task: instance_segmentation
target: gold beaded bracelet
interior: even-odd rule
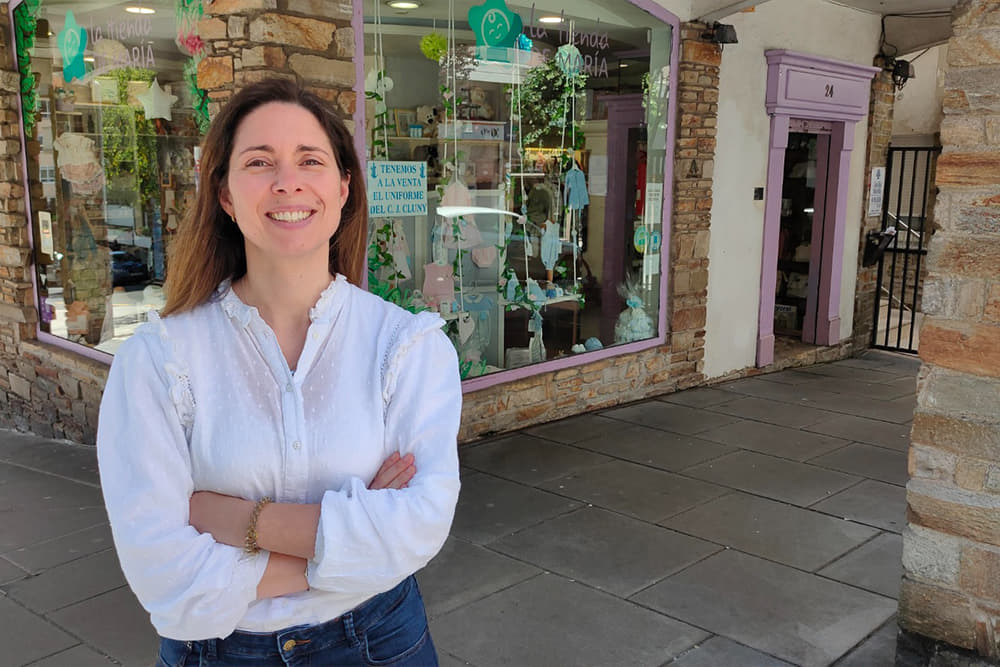
[[[255,504],[250,517],[246,533],[244,551],[249,554],[256,554],[260,552],[261,548],[257,541],[257,523],[261,512],[266,505],[273,502],[272,498],[265,496]]]

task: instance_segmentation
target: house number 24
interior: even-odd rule
[[[825,89],[824,96],[831,99],[834,95],[834,88],[833,84],[826,84]]]

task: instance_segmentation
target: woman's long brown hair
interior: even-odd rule
[[[185,217],[171,246],[165,289],[167,300],[161,314],[165,316],[190,310],[208,301],[223,279],[237,280],[246,274],[246,258],[243,234],[221,207],[219,200],[220,187],[226,181],[235,132],[244,117],[264,104],[278,102],[297,104],[312,113],[326,133],[337,158],[342,177],[350,177],[348,198],[342,210],[340,225],[330,240],[329,272],[344,274],[351,283],[360,286],[363,276],[367,230],[367,203],[364,178],[351,136],[343,123],[326,101],[291,80],[272,78],[249,85],[234,95],[213,121],[203,143],[198,192],[194,206]]]

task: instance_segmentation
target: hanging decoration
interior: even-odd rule
[[[481,5],[472,7],[468,11],[468,23],[476,38],[476,46],[501,47],[513,47],[519,34],[523,32],[523,22],[520,16],[508,8],[504,0],[488,0]]]
[[[169,121],[172,120],[171,107],[177,100],[177,96],[166,92],[159,85],[158,80],[155,76],[147,91],[136,96],[136,98],[143,106],[145,117],[150,120],[158,118],[164,119]]]
[[[197,71],[198,65],[205,55],[206,44],[197,33],[197,26],[204,14],[203,0],[175,0],[175,21],[177,29],[175,41],[179,49],[189,57],[183,68],[183,78],[187,85],[191,98],[191,106],[194,112],[194,118],[200,132],[207,132],[210,122],[208,107],[208,91],[199,87],[197,80]]]
[[[427,33],[420,41],[420,50],[425,57],[435,62],[440,62],[442,57],[447,53],[448,44],[446,36],[437,33]]]
[[[82,79],[86,72],[85,67],[84,54],[88,41],[87,32],[77,23],[72,10],[67,10],[64,27],[57,36],[57,43],[62,59],[62,72],[64,80],[68,83],[76,79]]]
[[[36,81],[31,69],[31,52],[33,48],[37,29],[37,21],[41,0],[26,0],[13,11],[15,26],[15,38],[18,67],[20,74],[20,91],[22,106],[22,112],[25,132],[28,137],[33,135],[37,112]]]

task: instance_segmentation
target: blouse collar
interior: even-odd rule
[[[334,319],[347,293],[348,283],[346,277],[341,274],[336,274],[329,284],[321,293],[315,305],[309,309],[310,322],[328,322]],[[246,304],[240,299],[232,288],[231,280],[225,279],[216,290],[216,296],[225,314],[245,328],[246,328],[254,318],[261,318],[257,308]]]

